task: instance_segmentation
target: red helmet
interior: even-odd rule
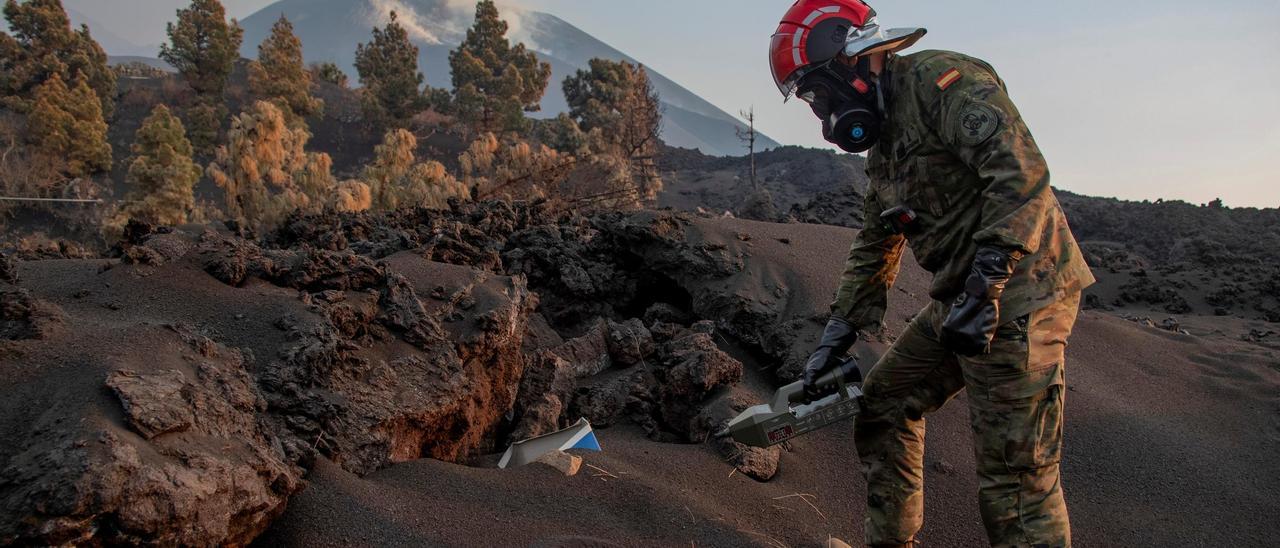
[[[882,30],[877,21],[876,12],[862,0],[797,0],[783,17],[770,45],[770,61],[775,82],[786,99],[795,92],[799,80],[812,69],[840,55],[855,56],[878,51],[897,51],[911,46],[928,31],[922,28],[891,29]]]

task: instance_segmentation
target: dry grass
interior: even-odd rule
[[[798,498],[808,505],[826,522],[827,518],[823,512],[815,505],[811,499],[816,500],[817,496],[810,494],[805,494],[797,493],[795,494],[782,496],[773,498],[773,500],[782,500],[794,498]]]
[[[587,467],[591,469],[596,472],[592,474],[592,477],[604,479],[605,478],[620,479],[618,476],[602,468],[590,464],[586,464]]]

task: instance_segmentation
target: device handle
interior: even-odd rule
[[[838,367],[820,377],[815,384],[827,394],[840,392],[845,398],[849,396],[848,385],[861,382],[863,378],[856,359],[852,357],[846,357]],[[784,410],[794,403],[805,403],[804,397],[803,382],[798,381],[779,388],[775,395],[770,407],[776,410]],[[824,390],[827,388],[835,388],[835,390]]]
[[[770,406],[772,410],[779,412],[788,409],[793,401],[797,401],[803,397],[803,381],[798,381],[779,388],[775,393],[774,398]]]

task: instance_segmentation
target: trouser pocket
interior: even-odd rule
[[[1031,371],[1015,370],[987,376],[980,385],[983,390],[971,391],[971,417],[980,466],[1000,468],[1013,472],[1027,471],[1059,462],[1062,437],[1063,387],[1063,368],[1061,363]]]
[[[1003,326],[992,346],[991,354],[961,360],[970,396],[972,425],[980,466],[992,472],[1007,471],[1026,471],[1059,462],[1062,433],[1064,366],[1060,358],[1047,364],[1034,358],[1045,353],[1032,351],[1029,347],[1036,345],[1034,332],[1029,338],[1022,321],[1015,321]]]

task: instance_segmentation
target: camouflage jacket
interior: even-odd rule
[[[887,306],[887,292],[896,279],[905,246],[909,246],[919,264],[934,275],[930,297],[948,303],[961,293],[978,246],[993,246],[1025,254],[1001,300],[1002,317],[1010,319],[1022,316],[1095,283],[1053,192],[1045,160],[995,71],[983,61],[952,52],[925,51],[906,56],[890,56],[886,69],[886,120],[879,143],[869,154],[867,168],[871,181],[865,202],[866,225],[853,244],[831,312],[863,330],[880,326]],[[908,207],[919,216],[911,229],[900,235],[880,220],[883,213],[899,205]]]

